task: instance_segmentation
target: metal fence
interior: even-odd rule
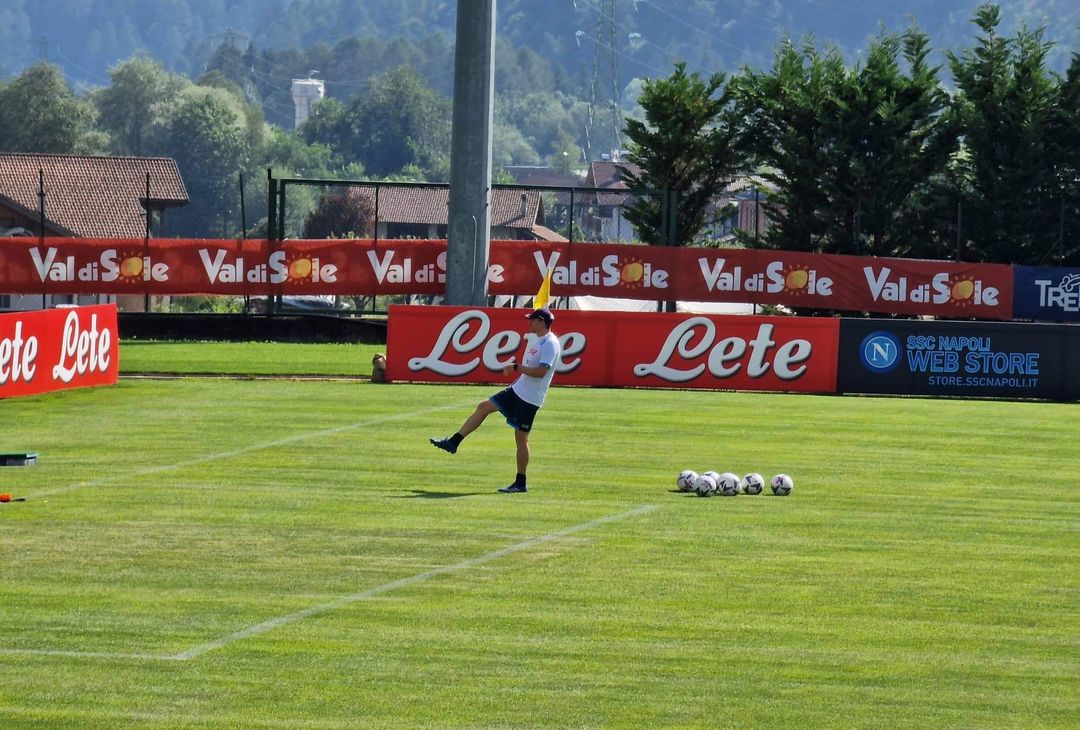
[[[640,238],[624,213],[644,196],[663,196],[662,206],[670,202],[668,191],[641,191],[622,188],[515,184],[492,184],[492,239],[544,240],[548,231],[566,241],[637,242]],[[446,238],[449,185],[444,183],[276,178],[268,171],[268,239],[304,238],[303,222],[324,194],[347,189],[360,190],[372,203],[374,210],[372,238]],[[519,199],[523,217],[515,220]]]

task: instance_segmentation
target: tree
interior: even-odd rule
[[[964,172],[969,191],[963,198],[964,235],[967,243],[964,258],[1005,263],[1038,264],[1057,243],[1060,198],[1059,165],[1050,142],[1058,87],[1044,63],[1050,45],[1042,40],[1042,31],[1020,30],[1013,39],[999,36],[1000,10],[996,5],[983,5],[977,10],[974,21],[982,32],[974,48],[966,49],[961,55],[947,54],[958,90],[957,103],[966,154]]]
[[[630,142],[629,162],[638,165],[638,173],[623,165],[618,169],[631,189],[650,191],[625,212],[627,220],[634,225],[645,242],[656,245],[688,246],[698,241],[700,233],[708,223],[714,198],[745,166],[745,156],[739,143],[741,129],[732,107],[732,97],[723,73],[715,73],[706,81],[696,73],[687,74],[685,63],[678,63],[670,78],[646,80],[640,100],[646,121],[631,119],[625,123],[625,133]],[[671,205],[674,209],[674,227],[671,226]]]
[[[437,95],[409,68],[401,67],[373,79],[367,94],[357,98],[351,109],[353,122],[353,146],[358,160],[373,174],[386,175],[400,170],[408,164],[416,164],[430,173],[433,179],[444,179],[449,171],[450,107],[448,100]]]
[[[553,144],[553,151],[548,160],[549,166],[560,175],[569,175],[582,166],[583,152],[572,135],[560,128]]]
[[[99,125],[110,134],[112,152],[123,155],[142,156],[150,144],[148,137],[151,129],[165,111],[163,103],[177,97],[191,83],[182,77],[168,73],[158,62],[147,58],[136,57],[115,65],[109,72],[111,84],[93,93],[91,99],[97,108]]]
[[[1057,163],[1057,178],[1059,203],[1058,240],[1051,255],[1046,257],[1046,263],[1073,266],[1080,265],[1080,51],[1073,55],[1072,62],[1060,86],[1051,123],[1050,140],[1051,158]]]
[[[94,109],[89,103],[76,97],[66,82],[58,66],[42,62],[27,68],[9,84],[0,88],[0,150],[14,152],[84,154],[100,152],[106,142],[104,136],[94,131]]]
[[[228,235],[236,229],[238,204],[238,177],[250,155],[250,148],[246,134],[246,120],[231,97],[221,90],[197,87],[188,90],[165,122],[161,131],[162,151],[175,158],[189,194],[190,203],[173,214],[172,220],[179,233],[189,235]]]
[[[818,250],[828,230],[829,182],[834,164],[833,143],[828,127],[839,113],[834,94],[845,74],[844,63],[835,48],[822,55],[809,38],[800,50],[788,39],[778,47],[771,72],[754,73],[748,69],[733,82],[740,112],[747,122],[747,147],[763,170],[758,174],[772,186],[766,205],[773,224],[761,243],[770,247],[798,251]]]
[[[371,197],[355,187],[347,187],[343,190],[327,194],[321,197],[316,207],[306,216],[303,227],[303,237],[310,239],[343,238],[366,238],[372,236],[376,213]]]
[[[926,63],[929,52],[926,34],[913,27],[901,36],[885,35],[870,45],[865,65],[832,79],[840,84],[834,91],[835,115],[822,120],[831,158],[825,192],[830,198],[820,250],[840,253],[903,256],[942,257],[942,247],[911,234],[911,218],[920,210],[929,181],[944,171],[955,148],[957,135],[951,118],[946,113],[949,101],[937,78],[937,69]],[[900,68],[901,54],[908,68],[906,75]]]
[[[773,187],[766,205],[775,224],[766,235],[764,245],[785,249],[890,256],[941,256],[942,247],[914,232],[926,206],[935,201],[933,181],[945,172],[956,144],[955,124],[947,112],[950,105],[937,77],[938,69],[928,64],[929,49],[926,35],[914,26],[901,35],[884,34],[871,43],[864,63],[847,69],[835,48],[820,52],[809,37],[799,49],[788,40],[778,49],[772,70],[758,74],[747,70],[736,82],[740,108],[749,124],[748,143],[756,162],[763,167],[760,175]]]
[[[307,121],[301,131],[307,142],[328,144],[342,163],[359,161],[370,174],[384,176],[399,172],[408,165],[420,166],[432,180],[446,179],[449,164],[450,110],[449,102],[424,85],[423,81],[410,69],[400,68],[372,79],[367,93],[352,98],[347,105],[331,100],[325,100],[316,105],[312,118]]]

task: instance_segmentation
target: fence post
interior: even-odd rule
[[[241,225],[241,238],[246,240],[246,208],[243,171],[239,172],[239,187],[240,203]]]
[[[962,199],[958,199],[957,204],[957,223],[956,246],[956,261],[960,261],[962,258]]]
[[[574,214],[575,208],[574,204],[575,192],[572,187],[570,190],[570,199],[568,215],[568,241],[572,244],[574,233]]]
[[[146,183],[144,203],[145,213],[144,263],[149,261],[149,242],[151,234],[151,211],[150,204],[151,182],[151,174],[148,169],[146,173]],[[146,283],[146,288],[144,292],[144,312],[149,313],[150,307],[149,279],[144,276]]]
[[[43,169],[39,167],[39,190],[38,194],[39,200],[39,245],[44,249],[46,211],[46,195],[44,185]],[[47,307],[47,296],[44,290],[44,284],[43,286],[41,307],[44,311]]]
[[[268,184],[268,198],[267,231],[266,236],[269,242],[276,238],[276,226],[277,182],[273,177],[272,172],[272,168],[267,168]]]

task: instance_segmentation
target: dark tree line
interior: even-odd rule
[[[633,156],[643,173],[625,175],[632,185],[663,186],[678,191],[683,207],[676,245],[702,240],[706,226],[701,199],[742,174],[755,172],[765,192],[772,225],[762,239],[743,236],[743,244],[802,251],[1034,264],[1080,264],[1080,54],[1076,54],[1064,78],[1046,69],[1047,43],[1040,32],[1023,29],[1010,38],[1000,35],[998,6],[985,5],[975,15],[979,34],[972,48],[947,56],[956,91],[944,90],[939,68],[929,63],[928,37],[914,26],[901,34],[882,34],[871,44],[864,61],[848,66],[834,49],[820,51],[812,42],[780,44],[770,70],[746,70],[726,82],[718,74],[706,82],[679,66],[670,78],[647,81],[641,101],[646,120],[627,123]],[[649,197],[631,213],[648,242],[666,241],[661,209]]]
[[[763,184],[774,224],[764,237],[743,244],[812,251],[1032,263],[1077,263],[1080,230],[1080,55],[1063,76],[1047,69],[1048,44],[1038,30],[1002,35],[997,6],[983,6],[974,18],[978,34],[970,48],[948,55],[948,69],[933,64],[926,35],[915,26],[900,34],[881,33],[858,62],[848,64],[834,48],[819,49],[812,41],[780,43],[770,68],[702,78],[678,64],[673,75],[645,80],[639,102],[643,117],[625,128],[641,172],[629,180],[634,187],[673,191],[681,204],[675,209],[660,196],[647,197],[629,215],[646,242],[699,243],[717,191],[740,175]],[[267,166],[280,176],[445,180],[449,153],[449,99],[413,69],[424,58],[449,65],[449,48],[435,36],[426,44],[354,40],[305,52],[267,52],[224,43],[205,74],[193,81],[140,56],[111,68],[109,85],[76,95],[55,66],[40,62],[0,87],[0,149],[11,151],[159,155],[177,158],[192,204],[171,216],[172,235],[235,235],[238,231],[239,173],[248,180],[249,221],[266,214],[262,186]],[[529,90],[560,85],[558,74],[527,51],[502,45],[499,58],[507,92],[496,100],[495,164],[548,162],[566,172],[578,162],[587,104],[571,95]],[[297,134],[265,121],[275,108],[267,89],[287,89],[287,80],[312,64],[356,64],[373,57],[390,66],[319,103]],[[316,201],[311,191],[298,191],[286,212],[288,227],[298,232]],[[956,88],[948,90],[941,78],[949,72]]]

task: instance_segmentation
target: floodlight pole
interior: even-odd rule
[[[490,210],[494,87],[495,0],[457,0],[457,12],[448,224],[446,301],[450,305],[483,306],[487,297],[487,274],[490,244]]]

